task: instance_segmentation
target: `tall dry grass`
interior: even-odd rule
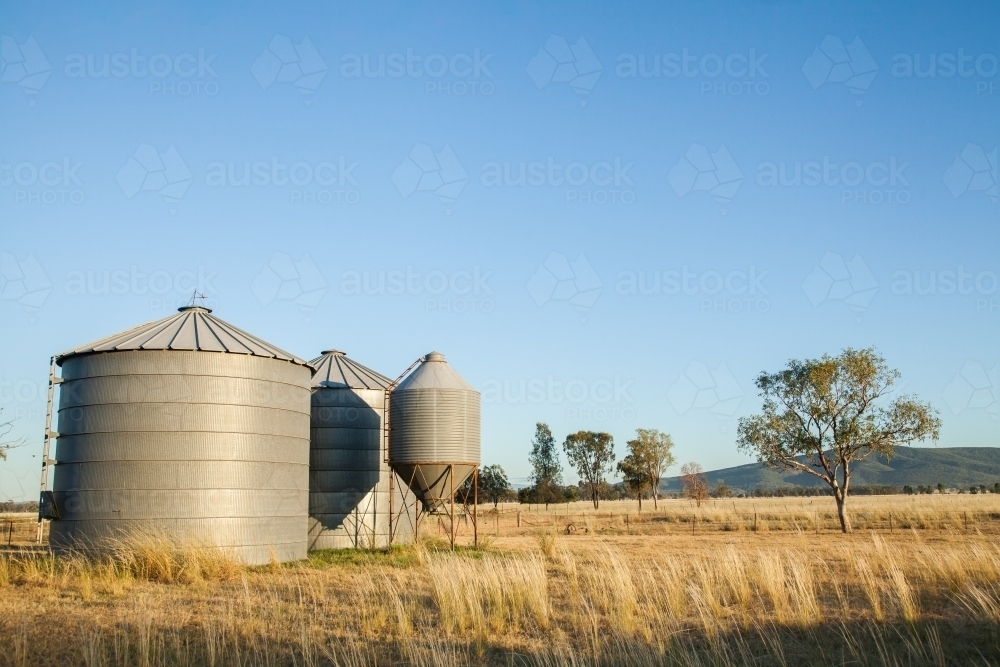
[[[548,528],[517,548],[449,551],[433,544],[383,553],[320,555],[306,563],[247,568],[204,546],[184,546],[158,538],[124,543],[104,557],[0,554],[0,664],[169,665],[680,665],[899,665],[1000,664],[1000,546],[994,537],[961,533],[837,536],[796,533],[780,538],[718,533],[693,540],[676,536],[565,537]]]
[[[533,530],[556,523],[561,528],[570,523],[603,531],[621,533],[633,528],[637,533],[762,532],[834,532],[840,529],[835,503],[831,497],[787,497],[783,498],[741,498],[711,499],[698,506],[692,501],[675,499],[661,500],[656,510],[646,501],[640,513],[637,501],[603,501],[598,511],[588,501],[549,506],[548,512],[541,506],[507,504],[500,507],[500,532],[505,535],[516,534],[518,512],[523,530]],[[854,529],[860,532],[872,530],[885,531],[931,530],[938,531],[1000,533],[1000,494],[976,494],[853,496],[848,499],[848,509]]]

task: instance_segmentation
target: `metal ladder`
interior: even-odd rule
[[[47,404],[42,456],[42,468],[40,482],[39,515],[36,538],[38,544],[42,543],[44,528],[44,520],[42,512],[44,497],[47,491],[49,467],[57,462],[50,458],[52,440],[59,438],[59,433],[52,431],[52,422],[55,387],[63,382],[63,378],[56,376],[56,359],[53,355],[50,359],[49,379],[47,393]]]

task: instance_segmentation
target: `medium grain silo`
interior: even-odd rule
[[[326,350],[309,364],[315,369],[312,384],[310,444],[309,550],[362,547],[371,548],[413,540],[414,498],[392,473],[386,459],[384,414],[387,390],[391,382],[388,378],[354,361],[338,350]]]
[[[449,365],[441,353],[431,352],[421,359],[420,364],[390,392],[389,464],[420,500],[426,512],[449,512],[452,525],[452,541],[454,545],[454,493],[478,468],[480,460],[480,394]]]
[[[58,519],[51,523],[50,542],[56,548],[97,548],[137,532],[154,531],[175,539],[219,546],[249,564],[302,559],[307,552],[310,370],[306,362],[212,316],[209,308],[188,306],[171,316],[57,355],[56,361],[62,368],[58,420],[58,438],[53,493]]]

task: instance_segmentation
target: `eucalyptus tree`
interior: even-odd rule
[[[934,408],[911,395],[892,396],[893,388],[900,376],[873,348],[857,350],[849,348],[834,357],[825,355],[819,359],[791,360],[785,369],[773,373],[763,372],[754,380],[763,401],[761,414],[739,419],[737,444],[739,449],[753,455],[764,465],[781,470],[796,470],[816,476],[829,485],[836,502],[842,531],[847,534],[852,529],[846,507],[854,464],[873,455],[883,456],[888,462],[897,446],[926,439],[937,441],[942,424]]]
[[[612,471],[612,465],[615,459],[613,438],[609,433],[586,431],[580,431],[566,437],[563,447],[569,461],[576,469],[581,480],[589,487],[591,498],[595,509],[599,509],[599,489],[605,480],[605,476]]]

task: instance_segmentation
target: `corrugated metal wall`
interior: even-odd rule
[[[390,436],[390,459],[394,462],[478,462],[480,458],[480,398],[479,392],[457,389],[417,388],[405,390],[394,390],[391,395],[390,414],[392,429]]]
[[[389,477],[393,474],[386,463],[383,448],[384,391],[380,389],[361,389],[345,387],[314,387],[312,396],[309,549],[320,549],[385,547],[389,542]],[[394,533],[393,543],[412,542],[413,495],[406,492],[406,486],[397,478],[394,482],[393,508],[397,523]],[[409,504],[409,511],[400,511],[404,503]]]
[[[427,510],[436,510],[476,469],[480,460],[480,394],[450,367],[441,353],[433,352],[424,357],[421,364],[390,393],[390,416],[389,457],[392,468],[405,481]]]
[[[181,537],[220,545],[249,563],[265,563],[273,556],[282,561],[305,558],[307,545],[309,462],[309,367],[284,361],[242,354],[169,350],[140,350],[77,355],[64,359],[59,409],[57,452],[53,488],[62,518],[52,523],[50,541],[57,548],[80,544],[98,546],[104,540],[121,536],[131,530],[154,528]]]

